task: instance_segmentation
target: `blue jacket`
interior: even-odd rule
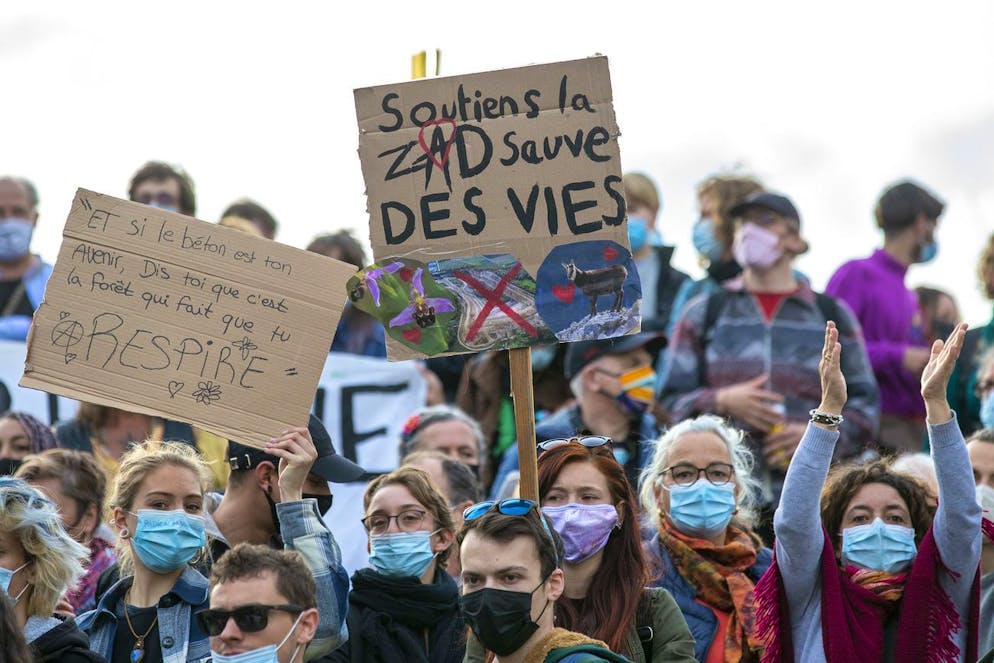
[[[159,638],[163,663],[206,663],[212,660],[208,636],[202,632],[194,616],[196,612],[209,607],[209,588],[207,579],[192,567],[187,567],[179,577],[171,590],[160,598],[157,609]],[[129,576],[119,580],[101,597],[96,609],[84,613],[78,617],[78,627],[89,635],[90,648],[108,660],[112,659],[115,638],[118,622],[117,611],[133,581],[133,577]]]
[[[695,641],[695,658],[703,663],[717,631],[718,621],[713,611],[707,606],[695,601],[696,591],[690,584],[676,569],[672,562],[668,550],[661,544],[657,533],[648,544],[647,555],[654,568],[658,568],[661,574],[652,586],[665,588],[673,597],[680,608]],[[772,550],[764,547],[758,551],[756,563],[746,571],[746,575],[755,583],[760,579],[772,562]]]
[[[536,444],[551,439],[575,437],[584,427],[578,406],[572,406],[542,420],[536,427]],[[637,475],[652,462],[656,440],[661,433],[656,421],[650,414],[644,414],[639,423],[638,463],[625,463],[625,468],[634,489],[637,490]],[[499,490],[509,473],[519,470],[518,447],[516,442],[506,450],[502,458],[491,488],[491,498],[495,499]]]
[[[22,276],[25,286],[25,293],[33,309],[37,310],[44,296],[46,284],[53,271],[53,266],[38,258],[35,264]],[[23,315],[10,315],[0,317],[0,339],[25,341],[27,337],[28,331],[32,321],[31,317]]]

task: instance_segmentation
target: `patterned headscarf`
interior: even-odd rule
[[[21,425],[29,439],[31,448],[29,453],[36,454],[57,447],[57,441],[55,436],[50,428],[35,417],[27,413],[21,412],[9,411],[4,414],[0,418],[12,418]]]

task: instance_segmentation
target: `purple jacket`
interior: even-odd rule
[[[907,418],[924,418],[925,410],[920,393],[920,379],[902,366],[905,349],[909,346],[927,346],[923,334],[920,310],[916,293],[905,286],[904,279],[907,268],[880,248],[868,258],[850,261],[842,265],[830,279],[825,292],[845,301],[855,314],[861,325],[868,355],[879,387],[881,413]]]

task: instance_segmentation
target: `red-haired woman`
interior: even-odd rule
[[[646,589],[651,576],[642,547],[636,497],[622,467],[612,455],[609,438],[591,436],[572,440],[552,440],[542,443],[538,463],[539,493],[543,511],[563,541],[564,555],[561,565],[565,575],[565,591],[557,602],[556,625],[604,641],[611,650],[622,654],[636,663],[694,662],[694,641],[678,607],[666,590],[660,588]]]

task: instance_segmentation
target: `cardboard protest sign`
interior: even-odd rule
[[[371,239],[376,263],[349,280],[349,296],[355,305],[377,317],[388,330],[388,356],[395,359],[611,337],[639,330],[641,290],[628,243],[625,204],[607,58],[595,58],[463,76],[421,80],[355,90],[360,156],[367,189]]]
[[[64,239],[44,300],[34,316],[21,385],[85,401],[187,422],[222,436],[257,447],[289,426],[306,424],[315,389],[345,301],[345,284],[355,268],[319,255],[170,212],[80,189],[76,195],[63,232]]]

